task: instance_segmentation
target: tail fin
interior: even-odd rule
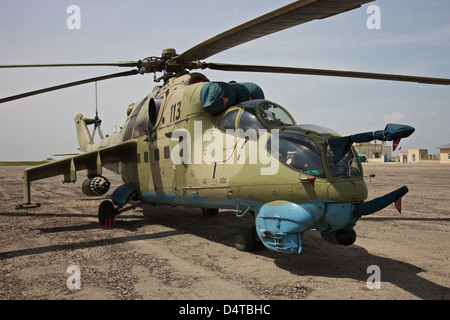
[[[87,126],[94,123],[94,119],[92,119],[84,118],[82,114],[78,114],[75,118],[75,124],[76,128],[80,151],[82,152],[86,151],[88,147],[94,143],[93,138],[90,133]]]

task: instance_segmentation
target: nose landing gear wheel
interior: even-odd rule
[[[208,208],[203,208],[202,211],[204,216],[211,217],[217,216],[217,215],[219,211],[219,209],[210,208],[206,209]]]
[[[236,231],[236,232],[234,236],[234,245],[237,250],[242,251],[248,252],[252,251],[255,247],[255,233],[252,229],[246,228],[241,228]]]
[[[110,201],[106,200],[101,202],[99,207],[98,214],[98,220],[100,224],[100,225],[105,226],[108,221],[109,220],[114,219],[115,215],[115,211],[114,204]]]

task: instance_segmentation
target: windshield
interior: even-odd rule
[[[357,160],[356,155],[351,148],[346,155],[340,160],[336,163],[333,162],[333,158],[334,154],[328,145],[327,152],[327,159],[328,167],[333,177],[344,176],[360,176],[362,171],[360,165],[359,161]]]
[[[238,113],[239,109],[235,109],[225,114],[224,116],[220,121],[218,125],[218,128],[223,131],[225,131],[228,129],[235,129],[235,120]]]
[[[276,148],[272,148],[271,137],[267,143],[266,148],[273,156],[278,158],[284,164],[298,171],[316,176],[324,177],[324,170],[323,170],[319,147],[309,138],[298,134],[280,132],[279,135],[279,142],[278,151]]]
[[[268,102],[264,102],[258,106],[262,117],[265,122],[270,125],[294,125],[294,121],[288,113],[280,107],[272,103]]]
[[[264,129],[266,129],[262,123],[260,122],[256,116],[245,110],[244,110],[240,118],[238,130],[235,135],[242,137],[243,138],[247,136],[249,139],[254,140],[258,139],[260,134],[259,130]]]

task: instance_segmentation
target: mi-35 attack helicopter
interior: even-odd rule
[[[288,253],[301,253],[303,233],[311,228],[320,231],[324,239],[337,244],[350,245],[356,240],[356,234],[353,228],[361,217],[380,210],[393,203],[400,209],[400,199],[409,191],[405,186],[377,199],[366,201],[368,194],[360,161],[351,143],[375,140],[393,141],[394,149],[401,139],[413,134],[414,128],[406,125],[389,124],[382,130],[343,137],[324,127],[313,125],[298,125],[286,109],[276,103],[266,99],[263,89],[254,83],[230,83],[210,81],[204,74],[190,71],[198,69],[319,75],[413,82],[443,85],[450,85],[449,79],[317,69],[209,63],[199,61],[213,55],[257,38],[317,19],[321,19],[357,8],[372,0],[299,0],[220,34],[178,55],[174,49],[164,49],[161,57],[152,57],[132,62],[36,65],[7,65],[0,68],[25,67],[107,66],[136,67],[132,70],[70,83],[0,99],[1,103],[63,88],[114,78],[147,73],[164,73],[158,80],[164,83],[155,87],[151,93],[128,107],[126,120],[120,131],[104,138],[102,134],[98,114],[92,120],[79,114],[75,117],[80,153],[60,160],[27,169],[24,173],[24,203],[16,208],[27,208],[40,206],[31,202],[30,182],[62,174],[65,182],[75,182],[79,170],[87,170],[87,178],[81,186],[87,196],[101,196],[110,190],[110,182],[102,176],[103,167],[120,173],[124,183],[112,193],[111,200],[102,201],[97,212],[100,224],[108,223],[118,214],[145,204],[196,207],[202,208],[205,215],[216,215],[219,209],[235,209],[238,216],[250,213],[254,215],[256,225],[236,233],[235,244],[237,249],[247,251],[252,249],[256,241],[261,241],[268,249]],[[97,129],[103,139],[94,144],[93,136]],[[89,124],[94,126],[93,135],[88,128]]]

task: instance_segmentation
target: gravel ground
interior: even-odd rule
[[[40,208],[16,211],[14,206],[22,202],[22,174],[25,167],[0,167],[0,299],[5,300],[201,300],[346,300],[354,299],[373,300],[448,300],[450,296],[449,232],[450,228],[450,166],[437,164],[364,164],[365,174],[373,173],[377,175],[368,183],[370,200],[405,185],[411,190],[403,199],[403,213],[398,215],[393,205],[375,214],[361,219],[355,229],[358,235],[356,242],[348,247],[331,244],[323,240],[317,231],[306,231],[303,252],[299,255],[286,255],[264,249],[249,253],[236,251],[231,239],[234,229],[251,224],[251,214],[238,219],[234,212],[223,211],[216,217],[204,217],[200,210],[192,209],[150,206],[129,211],[118,217],[114,228],[101,227],[97,221],[98,204],[106,198],[87,198],[81,191],[82,178],[74,184],[62,184],[60,177],[34,182],[32,186],[33,201],[42,203]],[[373,272],[368,271],[368,266],[378,266],[381,280],[379,289],[369,289],[366,282]],[[121,185],[120,177],[107,172],[113,188]],[[80,272],[67,273],[75,265]],[[75,277],[81,281],[77,290]]]

